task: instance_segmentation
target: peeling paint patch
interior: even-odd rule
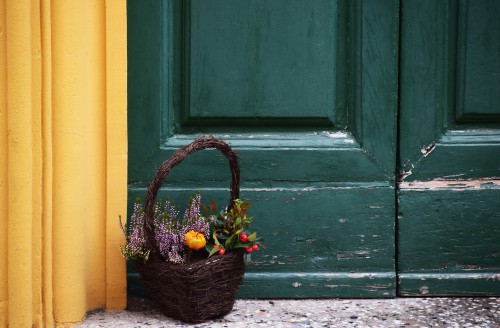
[[[436,148],[436,144],[435,143],[431,143],[430,145],[421,148],[421,151],[424,157],[426,157]]]
[[[292,285],[293,287],[297,288],[301,286],[302,286],[302,284],[298,282],[293,282]]]
[[[397,176],[397,180],[398,182],[402,182],[404,179],[412,174],[412,170],[404,170],[406,171],[401,171]]]
[[[367,250],[361,250],[357,251],[343,251],[339,252],[336,254],[337,260],[347,260],[363,258],[370,258],[371,252]]]
[[[399,188],[402,190],[470,190],[500,189],[500,179],[488,179],[466,180],[446,180],[437,179],[429,181],[423,181],[401,182],[399,184]]]
[[[429,288],[426,286],[422,286],[421,288],[420,286],[419,292],[420,290],[420,294],[425,295],[429,293]]]
[[[462,176],[463,176],[466,174],[464,173],[460,174],[457,174],[445,176],[442,178],[446,179],[455,178]]]
[[[487,280],[500,281],[500,274],[497,274],[492,276],[488,278],[487,279]]]
[[[323,131],[322,134],[327,136],[331,138],[346,138],[348,137],[347,133],[339,131],[335,132]]]

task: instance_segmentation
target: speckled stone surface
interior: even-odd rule
[[[500,297],[493,298],[411,298],[358,300],[237,300],[233,311],[222,319],[194,325],[189,325],[163,316],[149,300],[130,298],[128,310],[119,312],[96,311],[89,314],[86,319],[79,327],[179,327],[183,326],[198,327],[305,327],[500,327]]]

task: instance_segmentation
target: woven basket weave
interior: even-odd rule
[[[160,306],[163,313],[169,317],[191,323],[197,323],[224,316],[232,310],[235,300],[245,269],[242,251],[227,252],[224,256],[214,256],[209,259],[205,257],[192,260],[191,262],[180,264],[173,264],[162,260],[154,237],[153,212],[154,203],[159,190],[170,170],[191,154],[199,150],[214,148],[220,150],[228,159],[231,172],[230,201],[228,207],[232,206],[235,199],[239,198],[240,173],[238,163],[237,156],[227,143],[213,138],[198,138],[192,143],[177,150],[170,158],[161,165],[150,185],[146,196],[144,229],[148,246],[152,251],[149,260],[145,263],[141,261],[134,261],[144,283],[149,291],[150,295]]]

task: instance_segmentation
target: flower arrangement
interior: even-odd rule
[[[212,199],[209,210],[201,201],[201,196],[199,192],[192,196],[181,220],[179,216],[180,212],[168,198],[164,203],[158,201],[155,205],[153,214],[154,236],[158,250],[162,259],[167,262],[177,264],[189,262],[193,252],[202,253],[197,254],[209,258],[215,255],[221,256],[240,247],[248,253],[258,250],[262,240],[257,238],[256,232],[250,233],[248,229],[253,220],[246,215],[250,204],[237,199],[233,202],[233,206],[220,212],[219,215],[215,215],[216,205]],[[145,236],[144,227],[145,214],[142,208],[140,199],[136,199],[129,223],[129,227],[120,220],[120,226],[126,237],[126,245],[120,248],[123,256],[130,260],[138,260],[147,261],[152,251],[149,247]]]
[[[258,250],[261,241],[249,229],[252,219],[246,215],[250,204],[239,200],[240,186],[240,173],[237,155],[226,142],[210,137],[199,137],[191,143],[178,149],[158,169],[147,190],[144,211],[140,201],[136,202],[128,226],[120,224],[126,237],[126,242],[121,251],[125,257],[132,260],[140,276],[152,299],[158,303],[162,312],[167,316],[191,323],[197,323],[224,316],[232,310],[245,270],[244,254]],[[171,170],[191,154],[206,149],[217,149],[227,158],[231,174],[229,207],[216,216],[216,204],[212,201],[209,208],[202,204],[200,193],[195,194],[191,199],[183,215],[168,199],[164,202],[155,203],[160,188]]]

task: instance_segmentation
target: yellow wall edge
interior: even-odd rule
[[[124,237],[118,225],[118,216],[126,217],[127,183],[127,114],[127,46],[126,7],[123,2],[112,0],[106,0],[106,50],[107,102],[106,106],[107,142],[108,146],[107,157],[107,218],[106,229],[107,233],[106,254],[106,308],[112,310],[118,310],[126,308],[126,263],[122,256],[117,245],[125,245]],[[115,139],[125,142],[116,143]]]
[[[7,94],[6,38],[6,14],[5,1],[0,1],[0,154],[3,154],[0,157],[0,217],[4,219],[0,219],[0,327],[6,327],[8,316],[8,263],[7,259],[8,235],[7,228],[8,230],[8,204],[8,136],[7,113],[7,104],[6,100]]]
[[[0,220],[0,327],[71,326],[83,319],[87,311],[97,308],[122,309],[126,306],[126,267],[118,248],[123,242],[117,216],[126,216],[127,180],[127,110],[126,1],[97,0],[81,1],[51,0],[10,1],[0,0],[0,150],[3,155],[0,159],[0,214],[4,219]]]

